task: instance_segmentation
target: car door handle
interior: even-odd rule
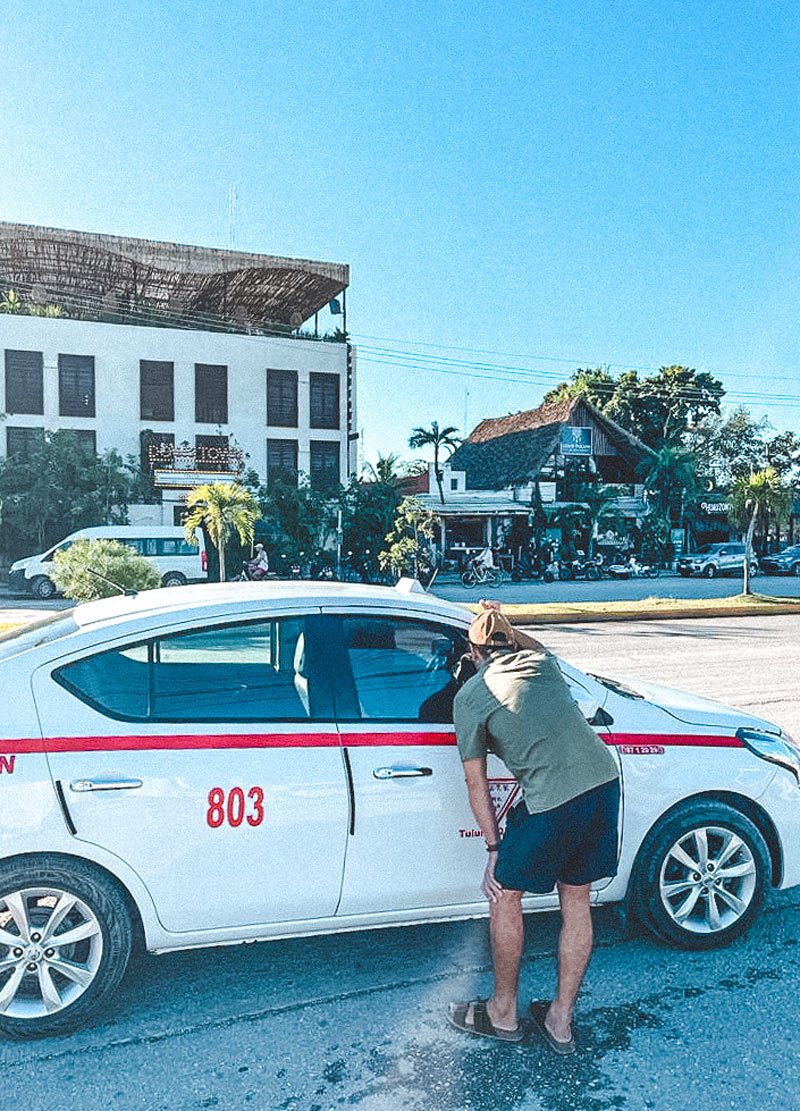
[[[373,776],[377,779],[387,779],[427,776],[433,775],[433,771],[430,767],[407,766],[396,766],[394,767],[382,767],[374,769]]]
[[[134,789],[142,787],[141,779],[105,778],[97,779],[79,779],[70,782],[70,790],[74,792],[83,792],[109,790],[121,790]]]

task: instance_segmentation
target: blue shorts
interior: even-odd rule
[[[505,833],[499,849],[495,873],[496,879],[505,888],[536,893],[549,893],[558,882],[578,886],[616,875],[620,784],[616,779],[580,795],[555,808],[531,815],[522,800],[509,812]]]

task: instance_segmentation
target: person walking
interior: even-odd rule
[[[590,905],[591,883],[616,874],[620,786],[617,762],[583,716],[554,657],[542,644],[513,628],[496,603],[485,602],[469,629],[470,654],[477,671],[455,695],[454,722],[472,810],[485,838],[488,858],[481,889],[489,901],[494,987],[491,998],[450,1004],[448,1020],[461,1031],[506,1041],[520,1041],[526,1032],[518,1016],[517,994],[524,935],[521,900],[524,892],[545,893],[557,888],[562,920],[559,942],[557,992],[551,1003],[531,1003],[530,1014],[533,1025],[550,1049],[562,1056],[576,1051],[572,1022],[575,1003],[591,954],[593,939]],[[487,754],[496,753],[520,785],[522,798],[509,813],[502,841],[487,781]]]

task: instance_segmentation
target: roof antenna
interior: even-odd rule
[[[98,572],[90,567],[85,568],[88,573],[114,587],[121,595],[126,596],[134,597],[138,596],[139,591],[131,588],[126,588],[119,583],[103,574]]]

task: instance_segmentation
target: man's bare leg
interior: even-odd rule
[[[490,903],[490,932],[494,970],[494,994],[487,1003],[487,1011],[494,1026],[501,1029],[516,1029],[518,1025],[517,999],[520,965],[524,941],[524,930],[521,904],[522,892],[504,889],[501,895]]]
[[[591,955],[593,940],[590,899],[590,885],[575,886],[559,883],[558,890],[562,920],[559,942],[558,969],[558,991],[546,1015],[545,1024],[548,1030],[555,1039],[566,1042],[570,1041],[572,1017],[577,996]]]

